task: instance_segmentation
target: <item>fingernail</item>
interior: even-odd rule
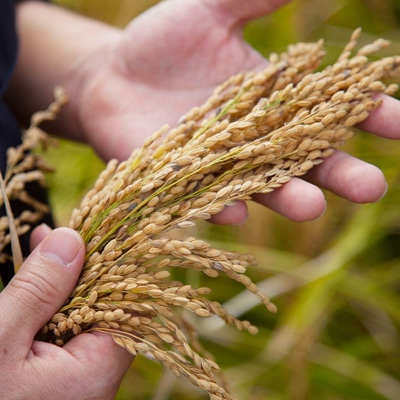
[[[388,184],[389,183],[385,182],[385,189],[383,193],[380,197],[376,202],[380,201],[380,200],[386,196],[388,189]]]
[[[50,233],[46,238],[41,245],[40,251],[43,256],[59,263],[66,265],[70,264],[76,257],[81,247],[82,243],[75,233],[69,229],[65,228],[58,228]]]
[[[309,220],[309,222],[313,222],[317,221],[324,215],[327,208],[327,204],[325,201],[323,211],[317,216],[316,217]]]

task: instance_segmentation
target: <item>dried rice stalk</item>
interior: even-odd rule
[[[315,73],[324,52],[322,43],[292,45],[286,54],[270,56],[270,63],[262,73],[244,72],[232,77],[220,86],[204,104],[189,111],[175,128],[163,127],[125,162],[111,161],[73,215],[70,226],[81,234],[87,246],[86,262],[80,278],[70,298],[38,335],[38,339],[62,345],[76,334],[96,330],[111,334],[116,342],[134,354],[141,352],[161,362],[178,376],[182,375],[194,384],[208,392],[211,399],[234,399],[221,377],[218,365],[207,357],[200,356],[193,329],[183,318],[179,310],[187,310],[201,317],[215,314],[238,329],[256,333],[257,329],[247,321],[240,321],[231,315],[218,303],[208,299],[209,288],[195,288],[170,279],[171,268],[192,268],[214,278],[223,274],[240,283],[257,296],[271,312],[276,308],[245,274],[247,267],[255,262],[253,256],[215,248],[194,236],[181,241],[167,236],[166,231],[192,226],[197,219],[208,219],[236,200],[249,200],[252,194],[271,192],[295,176],[301,176],[334,152],[352,133],[351,128],[366,118],[381,102],[372,93],[395,94],[398,85],[383,83],[400,77],[400,56],[390,57],[371,62],[367,57],[389,45],[381,39],[353,53],[361,30],[357,30],[335,64]]]
[[[47,205],[30,196],[26,187],[30,182],[37,182],[44,186],[45,184],[45,174],[53,169],[46,164],[41,156],[36,150],[40,147],[47,148],[49,141],[47,134],[38,127],[43,121],[55,119],[61,107],[67,100],[66,96],[60,88],[56,88],[55,93],[56,100],[50,106],[46,111],[36,113],[32,116],[30,128],[24,132],[23,139],[21,145],[16,148],[12,147],[7,150],[7,168],[3,183],[4,189],[0,193],[0,207],[5,205],[7,216],[0,217],[0,268],[2,263],[6,262],[9,256],[4,251],[5,247],[11,243],[14,259],[14,269],[17,270],[20,263],[18,237],[30,230],[33,225],[42,220],[49,210]],[[13,216],[10,209],[7,208],[8,201],[18,201],[25,204],[25,210],[19,215]]]

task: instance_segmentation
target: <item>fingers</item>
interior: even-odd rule
[[[2,323],[0,329],[0,341],[9,341],[13,344],[18,344],[18,349],[13,349],[15,357],[25,357],[24,353],[30,348],[34,336],[37,332],[61,306],[72,290],[82,267],[84,256],[84,244],[78,233],[67,228],[60,228],[51,232],[35,249],[23,264],[16,275],[0,295],[0,314]]]
[[[378,201],[386,193],[387,187],[384,175],[377,167],[357,159],[345,153],[338,151],[320,165],[309,172],[305,180],[294,178],[280,188],[267,195],[258,194],[254,196],[254,200],[264,205],[278,213],[296,222],[301,222],[315,220],[323,214],[326,206],[324,195],[319,187],[326,189],[354,203],[370,203]]]
[[[357,159],[343,152],[338,151],[308,173],[305,180],[294,178],[281,187],[268,194],[256,194],[252,196],[254,200],[293,221],[298,222],[312,221],[320,217],[326,208],[326,203],[323,192],[318,187],[324,188],[354,203],[369,203],[378,201],[386,193],[387,187],[384,175],[377,167]],[[238,202],[231,207],[227,207],[219,214],[213,217],[211,221],[220,224],[239,224],[247,218],[247,212],[244,203]]]
[[[337,151],[320,165],[309,172],[306,178],[313,183],[326,189],[350,201],[357,203],[370,203],[378,201],[386,192],[387,186],[385,178],[382,172],[376,167],[370,164],[355,158],[343,152]]]
[[[366,120],[359,124],[360,128],[385,138],[392,139],[400,139],[400,101],[387,95],[380,94],[375,97],[379,97],[383,100],[381,106],[374,110]]]
[[[225,225],[227,224],[232,225],[236,225],[240,224],[245,221],[248,215],[248,212],[246,203],[242,201],[236,201],[232,206],[228,206],[224,208],[221,212],[215,215],[210,218],[210,222],[220,225]]]
[[[253,196],[254,200],[261,204],[286,217],[295,222],[301,222],[314,220],[321,216],[326,208],[326,204],[324,196],[321,190],[317,187],[309,183],[297,178],[293,178],[283,186],[268,194],[257,194]]]
[[[319,188],[298,178],[294,178],[287,183],[269,194],[256,194],[252,196],[253,200],[294,221],[299,222],[314,220],[322,215],[326,207],[324,195]],[[248,215],[246,203],[241,201],[237,201],[231,206],[226,207],[218,214],[211,217],[210,222],[222,225],[227,224],[238,225],[245,221]]]
[[[40,242],[45,239],[46,236],[50,234],[51,230],[49,226],[45,224],[41,224],[33,230],[31,235],[30,238],[30,247],[31,251],[38,246]]]

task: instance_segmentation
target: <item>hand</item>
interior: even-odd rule
[[[21,2],[19,6],[20,31],[23,37],[20,60],[12,88],[14,92],[14,108],[25,108],[24,114],[48,106],[53,86],[62,83],[71,97],[71,102],[58,120],[69,136],[88,141],[102,157],[125,159],[135,147],[142,145],[144,138],[166,123],[174,125],[179,118],[192,107],[203,102],[212,92],[214,87],[239,70],[262,69],[268,61],[242,40],[241,31],[247,21],[273,11],[289,0],[254,0],[247,2],[240,0],[171,0],[159,4],[135,19],[123,32],[65,12],[61,9],[40,2]],[[384,176],[379,169],[338,151],[304,179],[293,179],[271,194],[254,196],[255,200],[295,221],[314,220],[322,214],[326,205],[320,186],[354,202],[363,203],[376,201],[384,195],[386,188]],[[400,140],[400,132],[395,127],[400,125],[400,102],[385,96],[383,105],[362,124],[361,128],[384,137]],[[217,223],[240,223],[247,215],[246,205],[239,202],[212,219]],[[18,95],[28,88],[29,94]],[[41,18],[46,18],[47,24],[41,24]],[[43,41],[44,36],[52,40]],[[71,39],[65,42],[65,35]]]
[[[51,344],[35,341],[34,337],[38,330],[47,322],[63,303],[72,290],[81,270],[84,256],[84,246],[79,234],[66,228],[61,228],[49,233],[49,229],[42,226],[33,233],[33,246],[37,245],[8,286],[0,294],[0,397],[5,400],[28,399],[34,400],[56,398],[76,400],[95,399],[113,399],[124,375],[132,361],[132,356],[124,349],[115,344],[111,336],[98,333],[84,333],[74,338],[62,348]]]
[[[166,122],[172,124],[191,107],[204,101],[216,85],[239,70],[260,69],[266,65],[266,60],[241,39],[241,29],[247,20],[271,12],[286,1],[254,1],[245,3],[241,1],[206,1],[170,0],[153,8],[133,21],[124,33],[114,51],[114,57],[99,73],[82,98],[80,112],[83,130],[94,147],[106,158],[113,157],[126,158],[133,147],[141,145],[144,138]],[[313,170],[305,180],[294,179],[271,194],[254,196],[255,200],[295,221],[313,220],[319,217],[326,207],[324,195],[319,187],[325,188],[351,201],[359,203],[373,202],[382,197],[386,190],[386,183],[383,175],[379,169],[338,151],[335,155]],[[400,139],[400,132],[394,128],[400,124],[400,103],[386,96],[383,106],[363,124],[363,128],[383,136]],[[212,218],[215,223],[237,223],[242,221],[247,213],[246,206],[241,202]],[[391,119],[384,118],[386,114],[391,114]]]
[[[207,99],[216,86],[232,75],[242,70],[262,69],[268,63],[261,55],[243,41],[241,35],[243,26],[249,19],[269,13],[288,0],[277,1],[253,0],[249,2],[238,0],[223,1],[207,0],[170,0],[161,3],[134,19],[103,57],[104,62],[95,66],[80,94],[79,102],[75,105],[83,134],[102,157],[124,159],[129,156],[133,148],[142,145],[144,139],[166,123],[174,126],[179,118],[192,108]]]

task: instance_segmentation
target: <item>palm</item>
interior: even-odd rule
[[[125,31],[120,42],[114,50],[114,56],[109,63],[104,64],[82,102],[81,112],[85,133],[91,143],[104,158],[116,157],[120,159],[126,158],[134,147],[141,145],[145,137],[166,123],[173,124],[189,109],[205,100],[211,93],[214,87],[239,70],[260,68],[266,61],[240,38],[240,20],[228,14],[222,9],[208,7],[206,1],[177,1],[164,2],[133,21]]]

